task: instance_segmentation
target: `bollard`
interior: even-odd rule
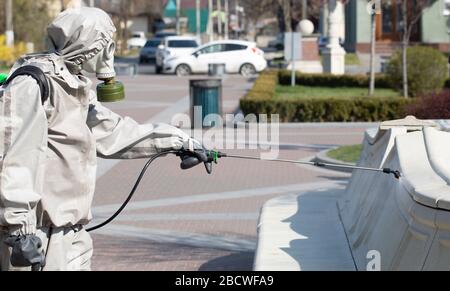
[[[219,126],[223,125],[222,116],[222,81],[219,79],[209,79],[205,80],[190,80],[190,93],[191,117],[192,127],[196,129],[201,128],[205,128]]]
[[[220,77],[224,76],[226,73],[226,66],[225,64],[221,64],[217,63],[215,64],[209,64],[208,67],[208,74],[209,76]]]

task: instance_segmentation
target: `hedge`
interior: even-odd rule
[[[363,87],[368,88],[370,80],[368,76],[364,75],[346,75],[338,76],[330,74],[312,74],[296,73],[296,83],[299,85],[314,87]],[[384,75],[376,75],[376,88],[392,88],[392,82]],[[285,70],[279,71],[279,85],[291,85],[291,71]]]
[[[329,99],[307,98],[294,100],[290,99],[289,100],[275,99],[275,92],[278,79],[283,79],[285,73],[278,74],[272,71],[262,74],[256,82],[253,88],[240,102],[241,108],[245,114],[267,114],[269,117],[273,114],[278,114],[281,122],[371,122],[398,119],[405,117],[405,108],[412,103],[411,99],[397,98],[363,98],[343,99],[333,98]]]
[[[354,99],[332,99],[328,100],[318,99],[290,100],[267,100],[245,99],[241,100],[241,107],[245,114],[266,114],[269,116],[273,114],[279,114],[280,121],[285,122],[371,122],[398,119],[405,117],[405,106],[411,103],[406,99],[397,98],[393,99],[371,98],[356,98]]]

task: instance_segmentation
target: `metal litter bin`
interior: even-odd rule
[[[208,72],[209,76],[220,77],[222,77],[226,72],[226,65],[224,64],[215,63],[213,64],[209,64]]]
[[[192,128],[206,128],[220,126],[223,124],[222,117],[222,81],[219,79],[208,79],[204,80],[190,80],[190,93],[191,115]]]

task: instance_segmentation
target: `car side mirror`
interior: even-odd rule
[[[158,46],[158,49],[162,50],[166,47],[165,46],[161,44],[161,45]]]
[[[198,58],[200,54],[197,52],[192,54],[194,55],[193,56],[196,58]]]

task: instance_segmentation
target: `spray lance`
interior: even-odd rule
[[[218,164],[219,159],[226,158],[234,159],[253,160],[265,162],[283,163],[305,165],[322,168],[339,169],[349,169],[383,173],[387,175],[393,175],[398,180],[402,177],[400,171],[387,168],[373,168],[354,166],[343,165],[315,162],[300,161],[280,159],[264,159],[256,157],[236,155],[232,155],[217,151],[211,151],[203,149],[203,150],[188,151],[184,150],[164,152],[154,156],[147,162],[139,176],[130,194],[117,212],[104,222],[86,230],[90,232],[97,230],[107,225],[123,212],[133,197],[141,181],[151,164],[156,160],[161,157],[173,154],[181,158],[181,169],[187,170],[197,166],[203,163],[208,174],[212,174],[213,168],[213,164]]]

